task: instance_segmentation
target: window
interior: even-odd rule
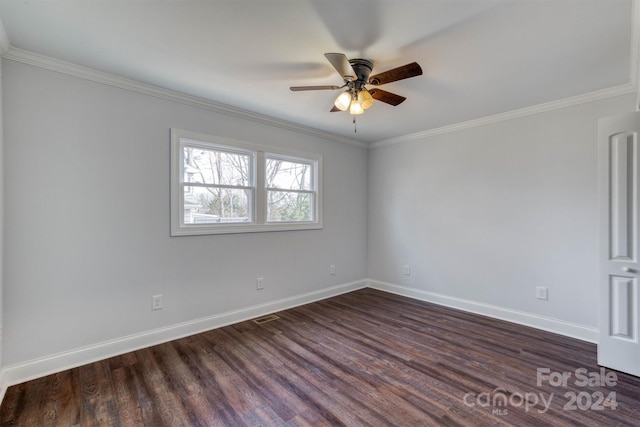
[[[269,222],[313,221],[315,193],[314,189],[313,165],[310,161],[295,160],[267,154],[266,161],[267,220]]]
[[[181,186],[183,190],[183,223],[187,224],[210,223],[242,223],[254,221],[251,207],[254,189],[252,173],[253,153],[236,151],[199,144],[195,142],[184,142],[181,150],[182,158],[181,164],[183,181]]]
[[[274,231],[322,228],[320,183],[321,157],[307,154],[290,153],[265,147],[172,129],[171,140],[171,236],[185,235]]]

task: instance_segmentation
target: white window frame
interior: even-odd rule
[[[285,155],[269,152],[265,154],[265,166],[268,159],[280,160],[293,163],[304,164],[311,166],[311,175],[310,179],[311,183],[311,190],[298,190],[274,187],[270,188],[265,186],[265,200],[268,201],[268,194],[270,191],[277,192],[285,192],[306,194],[310,195],[314,209],[311,213],[315,220],[316,211],[315,207],[317,202],[316,192],[315,189],[317,188],[315,171],[317,168],[315,161],[307,158],[294,157],[289,155]],[[267,217],[265,220],[268,224],[281,224],[285,222],[281,221],[268,221],[268,212],[264,213]],[[265,203],[265,209],[268,209]]]
[[[219,137],[175,129],[171,129],[171,165],[170,212],[171,236],[179,236],[279,231],[322,229],[322,156],[315,154],[296,152]],[[252,222],[246,223],[216,223],[184,224],[184,189],[183,156],[184,145],[245,154],[250,154],[252,159],[251,182],[253,200],[249,200]],[[313,169],[312,177],[313,217],[313,221],[267,222],[267,192],[265,179],[266,157],[311,164]]]

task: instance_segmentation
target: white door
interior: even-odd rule
[[[638,248],[638,235],[639,217],[638,213],[639,189],[639,153],[640,113],[634,112],[619,116],[600,119],[599,124],[599,198],[600,222],[599,325],[598,364],[633,375],[640,376],[639,310],[640,304],[638,285],[640,274],[640,266]]]

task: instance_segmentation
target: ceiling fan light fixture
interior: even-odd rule
[[[356,96],[351,102],[349,111],[351,115],[356,115],[363,114],[364,110],[362,106],[358,100]]]
[[[369,108],[373,105],[374,101],[373,97],[372,96],[367,89],[362,89],[358,94],[358,101],[361,106],[363,110],[365,110]]]
[[[401,104],[407,98],[377,88],[367,89],[366,85],[378,86],[418,76],[423,74],[421,67],[415,62],[379,73],[372,76],[373,64],[372,60],[360,58],[348,59],[343,53],[325,53],[325,57],[342,78],[344,83],[342,86],[332,85],[306,86],[291,86],[290,91],[325,90],[333,90],[347,88],[347,90],[339,94],[334,101],[334,106],[328,111],[332,112],[349,110],[355,124],[355,115],[363,114],[365,110],[371,108],[376,100],[394,106]]]
[[[346,109],[350,107],[352,100],[352,96],[350,92],[346,91],[339,94],[334,103],[335,107],[341,111],[345,111]]]

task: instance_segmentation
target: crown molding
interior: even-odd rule
[[[227,115],[274,127],[305,134],[360,148],[374,148],[418,141],[429,137],[541,113],[617,96],[637,93],[636,108],[640,111],[640,0],[632,0],[632,12],[630,64],[630,83],[589,93],[476,119],[388,139],[367,143],[318,129],[275,118],[270,116],[234,107],[195,96],[151,85],[28,51],[12,47],[4,26],[0,20],[0,55],[4,58],[107,85]]]
[[[631,17],[630,64],[630,83],[619,86],[533,106],[459,123],[389,139],[377,141],[369,144],[369,148],[373,148],[410,142],[415,142],[428,137],[495,123],[512,119],[541,113],[617,96],[636,93],[636,109],[640,111],[640,0],[632,0]]]
[[[7,51],[1,54],[3,58],[91,81],[126,90],[215,112],[274,127],[318,137],[336,142],[361,148],[367,148],[368,144],[360,141],[317,129],[282,120],[266,115],[230,106],[202,98],[140,82],[57,59],[13,47],[9,47]],[[2,38],[0,33],[0,43]]]
[[[496,123],[513,119],[542,113],[604,99],[633,93],[637,92],[633,84],[630,83],[610,88],[559,100],[549,102],[533,106],[493,115],[419,132],[399,137],[374,142],[369,145],[370,148],[374,148],[405,143],[421,141],[429,137]]]

